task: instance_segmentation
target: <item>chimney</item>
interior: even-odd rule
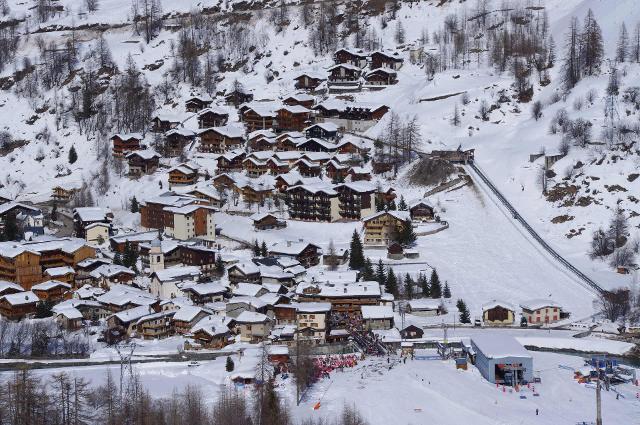
[[[344,293],[347,293],[347,287],[344,287]]]

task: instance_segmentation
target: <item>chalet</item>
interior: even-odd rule
[[[364,327],[369,330],[390,329],[394,327],[394,313],[391,306],[380,306],[362,305],[361,311]]]
[[[412,324],[409,324],[399,331],[402,338],[403,339],[418,339],[422,338],[424,334],[424,330]]]
[[[399,57],[398,53],[390,54],[380,51],[376,51],[371,54],[371,61],[370,68],[373,70],[388,68],[386,69],[396,70],[400,69],[403,63],[403,59]]]
[[[102,258],[87,258],[77,264],[76,268],[75,283],[75,287],[81,287],[74,293],[82,298],[81,294],[87,292],[87,297],[93,297],[93,295],[88,295],[92,292],[86,291],[85,287],[94,288],[89,284],[92,280],[90,273],[101,265],[110,264],[110,260]],[[103,292],[100,288],[98,292]],[[83,292],[79,292],[84,288]]]
[[[244,135],[245,133],[243,128],[235,125],[228,125],[221,127],[206,128],[199,131],[200,141],[198,148],[199,152],[220,153],[224,153],[230,150],[240,148],[245,144]]]
[[[370,170],[362,167],[351,167],[347,173],[350,178],[352,182],[366,181],[370,181],[372,178]]]
[[[211,315],[210,311],[198,306],[182,306],[176,311],[172,317],[173,325],[176,334],[182,335],[190,332],[193,327],[201,320]]]
[[[339,193],[329,185],[323,182],[314,184],[303,184],[290,187],[286,189],[286,202],[288,206],[289,217],[294,220],[334,222],[340,218],[339,211]]]
[[[330,85],[359,86],[359,82],[362,72],[360,67],[348,64],[339,64],[335,65],[328,69],[329,74],[328,81]]]
[[[334,53],[334,60],[336,64],[349,64],[355,66],[359,68],[363,68],[367,65],[367,61],[368,57],[367,54],[344,48],[341,48]]]
[[[69,307],[60,309],[55,308],[53,309],[56,323],[64,329],[71,331],[80,329],[82,325],[83,315],[77,308],[73,307]]]
[[[381,104],[373,104],[358,102],[345,102],[333,99],[321,103],[312,108],[317,111],[316,122],[332,122],[342,129],[349,131],[365,131],[377,123],[389,110],[388,106]]]
[[[135,323],[135,328],[138,336],[139,336],[146,340],[153,339],[162,339],[171,336],[174,332],[172,317],[173,317],[176,311],[160,311],[162,312],[155,313],[141,317]]]
[[[97,223],[101,223],[108,226],[108,234],[111,233],[111,223],[114,217],[111,211],[107,209],[99,207],[80,207],[73,210],[74,233],[76,237],[89,239],[91,233],[88,228],[89,226]],[[105,240],[108,240],[108,236]]]
[[[452,163],[459,163],[466,164],[474,161],[475,149],[462,150],[460,147],[456,150],[444,151],[436,150],[432,151],[428,157],[441,159],[448,161]]]
[[[253,297],[257,298],[269,292],[268,290],[259,284],[253,283],[242,282],[238,282],[233,289],[233,293],[234,297]]]
[[[249,142],[249,147],[251,151],[264,151],[275,150],[277,147],[277,142],[276,138],[269,138],[265,136],[260,136],[255,138]]]
[[[211,349],[221,349],[233,342],[231,339],[231,334],[229,329],[230,323],[236,323],[233,321],[229,322],[227,319],[211,316],[209,316],[202,319],[191,328],[190,333],[192,336],[194,341],[204,348]]]
[[[351,154],[353,158],[356,155],[360,155],[364,152],[369,150],[365,147],[363,145],[358,143],[353,140],[343,140],[337,143],[337,152],[340,154]],[[354,159],[359,160],[357,157]]]
[[[7,281],[0,281],[0,297],[10,294],[21,292],[25,291],[24,290],[21,286],[16,283]]]
[[[47,301],[53,303],[57,303],[67,299],[71,298],[71,285],[67,283],[54,280],[49,280],[32,286],[31,291],[42,301]]]
[[[355,182],[344,183],[334,187],[339,195],[339,214],[343,219],[352,220],[359,220],[376,212],[375,203],[375,199],[377,190],[376,186],[371,183],[363,181],[357,181]]]
[[[252,156],[250,156],[243,160],[243,168],[246,173],[249,177],[257,177],[269,173],[269,169],[267,161],[258,159]]]
[[[25,317],[35,314],[37,305],[40,301],[38,297],[31,291],[24,292],[19,292],[2,296],[0,299],[0,315],[1,315],[10,320],[19,320]]]
[[[191,130],[183,128],[176,128],[170,130],[165,133],[165,138],[163,150],[164,155],[170,157],[178,157],[182,155],[186,147],[193,143],[197,134]]]
[[[522,316],[526,318],[529,325],[540,325],[558,322],[564,318],[565,314],[563,314],[562,309],[559,304],[551,300],[545,299],[534,299],[521,303],[520,306],[522,309]]]
[[[31,241],[18,244],[10,242],[0,244],[11,247],[12,251],[20,253],[26,251],[35,253],[37,257],[30,257],[30,266],[38,265],[39,270],[55,267],[69,266],[75,268],[78,263],[88,258],[95,256],[96,250],[85,243],[82,239],[69,237],[65,238],[58,238],[50,236],[41,236]],[[3,265],[0,269],[10,275],[12,268]],[[19,275],[30,274],[20,266]],[[3,250],[4,249],[0,248],[0,258]],[[18,282],[18,280],[12,279],[6,279]]]
[[[376,174],[384,174],[389,172],[393,170],[395,165],[391,162],[381,161],[376,161],[374,158],[371,163],[373,173]]]
[[[272,196],[274,188],[272,185],[261,182],[257,183],[252,181],[248,181],[237,186],[239,191],[241,194],[244,202],[248,204],[255,204],[262,205],[266,200]]]
[[[420,201],[410,204],[409,208],[410,216],[412,221],[424,222],[428,222],[434,220],[435,214],[434,207],[430,205],[424,201]]]
[[[169,170],[168,174],[169,174],[168,180],[170,185],[191,185],[196,183],[198,178],[198,168],[192,164],[182,163],[173,168]]]
[[[237,107],[242,104],[252,102],[254,97],[252,93],[247,92],[239,88],[235,88],[224,96],[226,103],[233,105]]]
[[[206,283],[200,283],[193,285],[185,286],[182,291],[197,305],[202,305],[213,302],[220,302],[225,300],[229,295],[229,288],[226,286],[218,282],[210,282]]]
[[[252,102],[241,106],[239,110],[242,122],[246,124],[248,131],[252,132],[256,130],[267,129],[271,129],[275,127],[275,122],[278,114],[277,112],[278,106],[272,102]]]
[[[307,138],[318,138],[328,140],[333,140],[337,139],[338,135],[338,128],[336,124],[328,122],[314,124],[304,129],[304,132]]]
[[[410,221],[410,217],[408,211],[382,211],[363,218],[364,236],[364,245],[380,245],[387,246],[392,242],[394,238]]]
[[[215,176],[212,180],[213,186],[219,191],[231,191],[235,190],[236,186],[236,180],[237,174],[224,172]]]
[[[146,314],[153,312],[160,311],[159,304],[159,300],[152,298],[148,292],[126,285],[114,285],[108,292],[96,297],[96,301],[112,312],[119,312],[131,309],[137,307],[144,306],[148,308]]]
[[[169,237],[180,240],[188,240],[198,238],[210,241],[215,240],[215,229],[214,214],[217,209],[204,205],[192,204],[180,207],[166,207],[163,209],[164,215],[164,233]]]
[[[217,171],[220,173],[224,173],[236,171],[241,171],[243,168],[243,162],[246,158],[246,154],[243,150],[239,149],[235,149],[220,155],[217,159]]]
[[[67,202],[74,196],[78,189],[74,188],[64,188],[59,186],[55,186],[57,187],[52,188],[52,198],[54,201]]]
[[[226,316],[235,318],[243,312],[247,311],[250,312],[255,312],[265,314],[268,312],[268,307],[266,303],[259,298],[246,296],[234,296],[227,301],[225,308]]]
[[[402,260],[404,257],[405,251],[404,253],[404,248],[400,243],[396,242],[391,242],[387,247],[387,258],[397,260]]]
[[[179,195],[172,191],[168,191],[158,196],[148,199],[142,204],[140,209],[141,219],[141,226],[147,229],[164,229],[164,213],[163,211],[165,207],[180,207],[192,204],[206,204],[203,200],[193,196],[187,195]]]
[[[197,266],[200,270],[203,278],[209,278],[215,274],[216,250],[200,244],[184,244],[179,247],[180,260],[183,265],[190,266]]]
[[[307,140],[303,133],[299,132],[287,132],[280,135],[276,138],[276,147],[279,152],[295,151],[299,150],[299,145]]]
[[[287,287],[295,283],[295,275],[289,271],[285,271],[283,268],[276,265],[269,266],[265,265],[260,265],[261,279],[264,288],[266,288],[269,292],[281,295],[286,295],[288,292]]]
[[[263,341],[268,337],[272,326],[271,318],[263,314],[249,311],[243,311],[235,320],[239,330],[241,342],[256,343]]]
[[[114,157],[121,158],[128,152],[136,151],[141,149],[141,142],[145,136],[139,133],[135,133],[123,134],[119,133],[111,137],[113,145],[112,149]]]
[[[151,283],[149,289],[150,293],[155,297],[161,299],[169,299],[184,296],[183,288],[196,284],[201,274],[199,268],[194,266],[185,266],[181,267],[174,267],[155,271],[150,275]]]
[[[286,221],[278,219],[274,214],[268,213],[255,213],[249,218],[252,220],[253,224],[255,230],[263,230],[278,229],[286,227]]]
[[[302,158],[295,163],[294,166],[299,173],[304,177],[310,178],[311,177],[319,177],[322,171],[322,167],[320,163],[316,162],[309,161],[306,159]]]
[[[197,187],[187,192],[188,195],[193,196],[204,201],[203,205],[207,205],[211,207],[217,208],[221,208],[223,205],[223,201],[220,196],[218,192],[214,187],[210,186],[204,186],[202,187]]]
[[[360,281],[356,282],[334,282],[325,284],[305,282],[299,284],[296,289],[296,293],[300,303],[317,301],[318,302],[329,302],[332,306],[332,312],[342,314],[354,315],[361,316],[361,306],[375,306],[379,305],[381,294],[380,285],[374,281]]]
[[[310,109],[314,105],[315,101],[315,97],[307,94],[294,94],[284,98],[283,103],[284,105],[293,106],[301,106]]]
[[[295,78],[295,88],[299,90],[303,90],[314,91],[326,80],[326,76],[321,73],[311,72],[307,72],[301,74]]]
[[[198,126],[200,129],[225,126],[227,123],[229,118],[229,114],[224,110],[220,108],[216,107],[209,107],[200,111],[197,113]]]
[[[327,153],[331,152],[336,152],[338,148],[337,144],[321,139],[314,138],[306,140],[298,145],[298,149],[307,152],[322,152]]]
[[[298,331],[308,329],[311,331],[302,338],[304,340],[311,340],[315,343],[322,344],[326,341],[327,325],[331,309],[331,303],[327,302],[306,302],[296,304],[295,303],[296,313],[296,319]]]
[[[227,268],[228,277],[231,285],[236,285],[241,282],[257,283],[260,282],[260,271],[259,267],[252,262],[241,262],[232,265]]]
[[[250,144],[260,139],[274,139],[278,137],[278,136],[275,132],[270,129],[259,129],[261,130],[256,130],[249,133],[247,137],[248,140]],[[256,150],[261,150],[259,149],[253,149]]]
[[[314,244],[305,242],[301,239],[297,242],[290,241],[275,243],[269,247],[269,255],[293,258],[306,268],[317,265],[320,263],[321,248]]]
[[[268,169],[271,174],[276,176],[280,174],[284,174],[289,173],[291,165],[289,162],[281,160],[276,157],[272,157],[267,160],[266,164]]]
[[[135,232],[119,234],[111,237],[110,240],[110,246],[113,251],[124,255],[128,243],[130,248],[138,252],[140,244],[149,243],[158,237],[158,232],[154,231],[146,231],[144,232]]]
[[[162,112],[158,112],[152,117],[151,122],[151,131],[154,132],[165,133],[172,129],[176,128],[184,121],[185,117],[181,116],[171,113]]]
[[[278,191],[282,193],[286,192],[289,188],[295,186],[304,184],[306,179],[301,176],[301,174],[296,171],[288,171],[290,172],[280,174],[276,176],[275,181],[275,186]],[[314,179],[318,183],[321,181],[318,179]]]
[[[136,275],[136,273],[131,269],[121,265],[110,264],[100,266],[91,272],[90,275],[93,281],[94,285],[107,289],[118,284],[131,284]]]
[[[406,311],[413,315],[426,317],[430,316],[434,316],[438,315],[443,314],[443,307],[441,301],[437,299],[424,298],[420,299],[416,299],[408,301]]]
[[[497,300],[490,301],[482,306],[483,316],[483,323],[486,325],[513,325],[515,318],[515,309],[511,304]]]
[[[213,99],[208,95],[196,95],[189,98],[185,101],[185,108],[187,112],[198,112],[209,107],[213,103]]]
[[[152,150],[141,150],[128,153],[125,157],[127,161],[129,170],[128,175],[131,177],[139,177],[145,174],[152,174],[158,169],[160,155]]]
[[[127,336],[133,336],[137,329],[137,322],[142,318],[156,312],[149,306],[143,305],[116,312],[107,318],[107,325],[108,329],[121,329],[125,332]]]
[[[292,106],[286,105],[276,110],[276,127],[278,131],[300,131],[309,125],[311,117],[311,111],[305,107],[300,105],[294,105]]]
[[[0,205],[0,231],[4,231],[5,224],[10,218],[15,221],[18,228],[18,232],[17,237],[22,238],[27,238],[31,235],[44,235],[44,216],[40,209],[26,204],[10,201]]]
[[[383,68],[379,68],[373,70],[366,73],[364,77],[367,85],[376,86],[381,86],[392,85],[397,83],[397,73],[391,69]]]
[[[348,174],[347,174],[350,168],[348,165],[344,165],[335,160],[330,160],[325,167],[325,175],[335,183],[344,181]]]
[[[43,278],[47,280],[53,280],[58,281],[69,284],[73,287],[75,283],[75,276],[76,272],[72,267],[66,266],[58,267],[49,268],[44,271]]]

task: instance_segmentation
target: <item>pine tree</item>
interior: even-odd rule
[[[227,372],[231,372],[233,371],[235,366],[233,361],[229,355],[226,360],[226,363],[225,368]]]
[[[382,259],[379,259],[377,266],[375,277],[375,280],[381,285],[385,285],[386,283],[386,276],[384,264],[383,265]]]
[[[456,102],[454,109],[454,113],[451,119],[451,125],[455,126],[456,127],[460,126],[461,122],[461,119],[457,103]]]
[[[442,297],[442,292],[440,280],[438,275],[436,269],[433,269],[430,280],[430,292],[431,298],[437,299]]]
[[[376,277],[371,260],[368,256],[365,260],[365,262],[364,266],[362,270],[362,280],[367,281],[372,281],[376,279]]]
[[[15,213],[9,212],[6,216],[4,220],[4,229],[2,235],[4,241],[12,241],[16,240],[19,236],[19,230]]]
[[[585,56],[581,57],[580,53],[581,49],[579,44],[580,36],[579,24],[575,16],[571,21],[569,31],[566,37],[566,51],[562,68],[562,78],[565,89],[570,90],[577,84],[581,76],[581,62],[585,62]],[[592,68],[594,64],[591,56],[588,61],[587,69]]]
[[[575,54],[579,61],[579,67],[575,71],[574,77],[577,77],[574,83],[570,88],[580,79],[580,71],[587,75],[593,75],[599,72],[601,63],[604,56],[604,45],[602,36],[602,32],[597,22],[591,9],[589,9],[585,18],[583,32],[578,35],[579,31],[577,20],[572,19],[568,40],[568,53],[572,50],[569,45],[574,38],[576,42],[579,40]]]
[[[113,263],[116,265],[123,265],[123,262],[122,255],[120,252],[116,252],[116,253],[114,257]]]
[[[401,196],[398,205],[398,210],[402,211],[406,211],[408,208],[404,198],[402,194]]]
[[[416,237],[411,220],[408,219],[404,221],[404,225],[398,234],[396,238],[396,242],[406,247],[411,246],[415,243],[417,237]]]
[[[418,279],[418,285],[420,288],[423,297],[425,297],[425,298],[430,296],[430,291],[429,282],[425,274],[424,273],[420,273]]]
[[[139,212],[139,204],[135,196],[133,196],[131,200],[131,206],[130,210],[132,213],[136,213]]]
[[[218,253],[217,257],[216,255],[215,266],[215,270],[218,275],[221,276],[223,275],[225,270],[224,265],[222,258],[222,256]]]
[[[395,200],[391,199],[386,205],[386,209],[389,211],[397,210],[397,209],[396,205]]]
[[[356,230],[354,230],[350,246],[349,267],[353,270],[360,270],[364,265],[364,261],[363,247],[359,236]]]
[[[57,203],[54,201],[50,215],[51,222],[52,221],[57,221],[58,219],[58,214]]]
[[[445,283],[443,291],[443,297],[446,298],[451,298],[451,292],[447,281],[445,281]]]
[[[413,279],[408,272],[405,276],[404,283],[405,294],[408,300],[414,299],[413,298],[414,294],[414,285],[415,283]]]
[[[254,257],[258,257],[261,255],[261,251],[260,246],[257,240],[258,239],[254,240],[253,251],[253,255]]]
[[[619,37],[616,49],[616,62],[625,62],[629,55],[629,38],[626,26],[623,20],[623,22],[620,31]]]
[[[392,268],[388,268],[387,273],[385,285],[385,291],[388,293],[393,294],[396,298],[398,295],[398,285],[397,280]]]
[[[471,322],[470,318],[470,314],[465,302],[461,299],[459,299],[456,304],[457,307],[460,314],[460,322],[463,323],[469,323]]]
[[[268,253],[268,248],[265,241],[263,239],[262,245],[261,243],[260,253],[262,257],[267,257]]]
[[[71,165],[72,164],[76,162],[78,158],[77,153],[73,144],[69,151],[68,157],[68,161]]]

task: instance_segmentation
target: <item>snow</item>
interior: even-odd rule
[[[394,316],[393,308],[390,306],[365,306],[361,306],[362,318],[366,320],[369,319],[392,319]]]
[[[25,304],[34,303],[39,301],[39,298],[31,291],[24,291],[26,292],[21,292],[5,295],[1,298],[6,301],[11,305],[15,306]]]
[[[248,311],[243,311],[235,319],[237,323],[261,323],[268,322],[270,319],[265,315],[260,313]]]
[[[62,282],[55,280],[49,280],[35,285],[33,285],[31,289],[34,290],[47,291],[58,287],[62,287],[67,289],[71,289],[71,285],[67,283]]]
[[[302,303],[291,304],[296,308],[298,313],[328,313],[331,309],[331,303],[325,302],[306,302]]]
[[[522,345],[550,349],[572,350],[584,352],[598,352],[607,353],[615,355],[623,355],[635,346],[627,342],[598,338],[587,339],[571,338],[547,337],[534,337],[524,336],[516,338]]]
[[[529,353],[514,337],[497,333],[485,333],[480,335],[471,337],[471,341],[485,357],[496,359],[511,357],[520,357],[529,358],[533,357]]]
[[[527,300],[520,303],[520,307],[529,311],[533,311],[548,307],[555,308],[560,308],[561,306],[557,303],[552,300],[548,299],[534,299],[532,300]]]

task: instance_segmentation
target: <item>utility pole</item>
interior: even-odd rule
[[[597,373],[596,399],[596,425],[602,425],[601,399],[601,387],[600,370],[599,361],[596,357],[594,360]]]

